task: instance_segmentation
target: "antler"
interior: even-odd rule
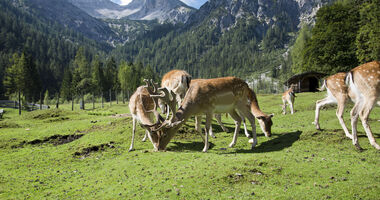
[[[172,110],[172,115],[170,119],[168,120],[171,121],[173,119],[176,112],[176,103],[177,105],[176,98],[176,94],[172,91],[168,92],[170,91],[166,88],[158,88],[159,91],[161,91],[161,94],[149,95],[154,99],[159,98],[165,103],[168,105],[169,105],[171,112]],[[168,118],[167,116],[166,120]],[[172,98],[169,97],[171,96]]]
[[[146,79],[142,80],[146,83],[146,86],[144,86],[147,90],[150,95],[157,95],[158,93],[157,94],[158,83],[154,83],[152,79]],[[157,110],[158,100],[157,98],[152,98],[154,103],[154,109],[148,112],[153,112],[157,120],[158,121],[154,124],[153,124],[154,126],[160,124],[160,121],[164,121],[160,114],[159,114]]]

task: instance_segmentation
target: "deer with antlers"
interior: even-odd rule
[[[313,123],[316,127],[317,130],[320,130],[319,118],[320,108],[326,105],[333,104],[337,104],[336,115],[344,131],[346,136],[352,139],[352,136],[348,130],[346,126],[343,118],[343,114],[345,105],[349,99],[355,100],[355,95],[349,88],[345,83],[346,73],[342,72],[328,77],[324,80],[322,87],[318,90],[323,91],[325,88],[327,91],[327,97],[316,102],[315,119]]]
[[[252,127],[252,136],[253,138],[248,141],[252,144],[252,148],[257,144],[255,120],[255,116],[258,119],[261,129],[267,137],[271,137],[271,130],[273,114],[267,115],[260,110],[257,99],[255,94],[242,79],[234,77],[223,77],[225,78],[206,79],[193,84],[192,83],[184,98],[178,111],[172,110],[173,113],[171,117],[163,122],[156,121],[159,125],[158,129],[153,126],[152,131],[155,135],[152,139],[158,150],[165,150],[167,145],[180,127],[190,116],[206,115],[205,135],[203,152],[207,151],[209,147],[208,138],[208,134],[211,128],[211,121],[214,113],[229,113],[235,121],[235,129],[233,139],[229,146],[232,147],[236,144],[237,136],[240,129],[240,125],[243,117],[248,119]],[[166,98],[163,94],[160,98]],[[153,98],[158,96],[152,95]]]
[[[380,95],[380,61],[374,61],[359,66],[353,69],[347,73],[346,79],[346,83],[353,94],[354,92],[355,100],[354,99],[355,104],[350,113],[351,117],[352,133],[352,140],[354,145],[359,149],[361,148],[358,142],[357,133],[357,125],[358,117],[360,117],[363,127],[366,133],[371,145],[380,151],[380,146],[376,142],[368,123],[368,119],[371,111],[373,107],[377,101]]]
[[[283,93],[282,97],[283,107],[282,105],[283,114],[286,114],[286,110],[287,104],[289,104],[290,110],[292,115],[294,112],[294,101],[296,96],[294,91],[295,85],[292,84],[288,90]]]
[[[157,111],[157,99],[152,98],[151,95],[153,94],[157,95],[157,85],[152,82],[152,80],[146,80],[145,78],[146,86],[141,86],[137,88],[135,92],[131,97],[129,103],[129,107],[133,120],[133,127],[131,145],[128,151],[132,151],[134,148],[134,141],[136,129],[136,123],[139,122],[140,124],[146,131],[143,141],[148,137],[152,143],[155,150],[157,150],[157,148],[153,141],[152,137],[156,137],[156,134],[152,134],[151,128],[158,124],[154,122],[155,120],[162,121],[164,120]]]

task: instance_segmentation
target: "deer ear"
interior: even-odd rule
[[[274,117],[274,113],[273,113],[269,115],[269,119],[270,118]]]

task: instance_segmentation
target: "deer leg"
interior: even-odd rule
[[[289,104],[291,112],[291,114],[294,114],[294,110],[293,105],[294,105],[294,101],[290,100]]]
[[[253,149],[257,144],[256,126],[255,123],[255,117],[249,112],[250,113],[246,113],[245,117],[248,119],[252,127],[252,139],[248,140],[250,141],[248,142],[252,144],[251,149]]]
[[[211,123],[213,115],[211,114],[206,114],[205,132],[205,141],[204,139],[205,145],[203,150],[201,151],[206,152],[207,152],[208,148],[209,148],[208,137],[209,131],[211,127]]]
[[[200,136],[203,142],[205,141],[203,135],[202,136],[201,123],[202,117],[201,115],[199,116],[195,116],[195,129]]]
[[[283,113],[281,113],[285,115],[286,113],[286,100],[283,99],[283,104],[282,109]]]
[[[244,116],[241,117],[242,119],[243,124],[244,128],[244,132],[247,138],[250,138],[251,136],[248,131],[246,124],[246,121]]]
[[[229,131],[223,124],[221,120],[221,114],[215,114],[214,116],[220,126],[223,130],[225,132],[229,132]]]
[[[374,100],[371,100],[365,101],[363,107],[359,113],[359,114],[363,127],[364,128],[371,145],[377,149],[378,150],[380,150],[380,146],[377,144],[370,127],[368,123],[368,121],[369,115],[372,109],[375,102],[375,98]]]
[[[320,108],[324,106],[325,105],[335,103],[337,102],[333,99],[329,97],[327,97],[321,100],[318,100],[316,103],[315,118],[315,122],[314,120],[313,124],[316,125],[316,129],[319,130],[320,130],[319,119]]]
[[[232,118],[234,119],[235,123],[235,129],[232,142],[229,145],[229,147],[231,147],[235,146],[237,139],[240,129],[241,123],[241,117],[237,114],[238,113],[234,110],[229,113]]]
[[[358,111],[361,106],[360,100],[357,100],[353,108],[350,113],[351,117],[352,135],[352,139],[353,145],[354,145],[360,150],[361,148],[358,142],[357,133],[357,122],[359,114],[359,112]]]
[[[129,147],[129,152],[134,150],[134,147],[133,149],[134,145],[134,141],[136,128],[136,119],[137,118],[133,117],[133,127],[132,136],[130,148]]]
[[[345,98],[342,100],[338,101],[337,109],[336,111],[336,115],[344,131],[346,136],[351,139],[352,139],[352,136],[348,130],[346,126],[343,118],[343,114],[345,105]]]
[[[147,131],[144,135],[143,140],[142,138],[142,142],[145,142],[148,136],[148,135]]]

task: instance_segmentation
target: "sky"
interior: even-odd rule
[[[203,5],[207,0],[181,0],[181,1],[190,6],[195,8],[199,9],[199,7]],[[125,5],[129,4],[132,0],[110,0],[121,5]]]

